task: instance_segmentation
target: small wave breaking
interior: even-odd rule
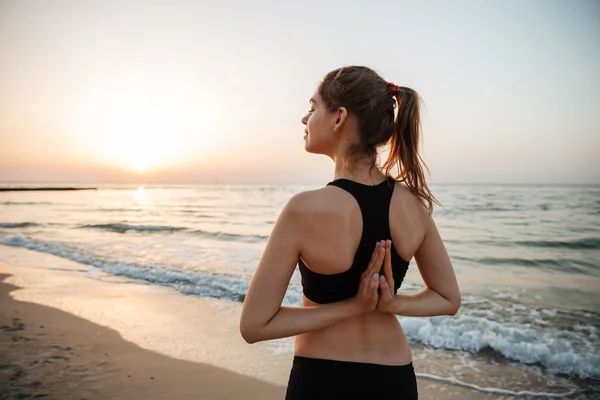
[[[122,262],[106,259],[89,253],[84,249],[75,246],[57,242],[44,241],[27,237],[21,234],[0,236],[0,244],[29,249],[53,255],[98,268],[109,274],[145,281],[149,283],[170,286],[182,293],[229,300],[243,302],[249,283],[249,279],[223,275],[208,274],[198,271],[189,271],[177,269],[172,266],[154,263],[142,264],[127,262]],[[296,290],[287,294],[284,303],[289,305],[294,304],[300,304],[300,291]]]
[[[111,223],[107,224],[95,224],[83,225],[79,228],[88,229],[97,229],[121,233],[125,233],[129,231],[133,231],[146,232],[144,231],[153,232],[176,231],[185,230],[185,228],[179,227],[156,225],[133,225],[121,223]]]
[[[582,314],[576,311],[536,309],[511,302],[509,307],[493,299],[465,295],[463,306],[455,317],[442,316],[425,318],[399,317],[408,340],[438,348],[476,353],[492,350],[509,360],[524,364],[540,364],[553,373],[559,373],[584,379],[600,380],[600,355],[597,351],[600,320],[600,315],[589,312]],[[168,264],[121,262],[96,254],[92,254],[82,246],[34,239],[21,234],[0,235],[0,243],[46,253],[96,267],[109,274],[127,277],[147,283],[169,286],[181,293],[243,302],[250,278],[183,270]],[[285,305],[300,305],[302,289],[298,284],[291,283],[284,300]],[[558,326],[569,326],[563,329]]]
[[[600,250],[600,238],[596,237],[588,237],[572,240],[518,240],[514,241],[492,240],[467,241],[463,240],[445,240],[449,243],[466,244],[472,243],[491,246],[508,247],[522,246],[524,247],[545,248],[567,249],[582,250]]]
[[[208,238],[212,238],[220,240],[232,241],[255,242],[261,242],[266,240],[269,236],[254,234],[238,234],[219,231],[215,232],[202,230],[194,230],[184,227],[161,225],[134,225],[123,223],[111,223],[107,224],[94,224],[78,226],[82,229],[96,229],[119,233],[136,232],[174,232],[185,231],[191,234]]]
[[[0,228],[5,228],[9,229],[18,228],[26,228],[40,225],[35,223],[29,222],[20,222],[18,223],[0,223]]]
[[[427,318],[398,317],[409,340],[437,348],[477,353],[490,350],[508,359],[524,364],[540,364],[553,373],[559,373],[586,379],[600,380],[600,354],[593,349],[598,347],[597,327],[589,326],[589,330],[569,331],[553,329],[548,321],[543,321],[537,325],[526,323],[509,322],[502,319],[497,312],[487,310],[488,318],[481,308],[463,307],[455,317],[440,316]]]

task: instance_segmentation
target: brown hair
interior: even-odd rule
[[[359,141],[349,149],[349,158],[367,158],[376,161],[377,147],[390,143],[390,154],[383,166],[386,175],[390,176],[390,170],[398,164],[399,175],[394,178],[405,184],[432,213],[433,203],[440,204],[428,187],[424,175],[424,169],[430,172],[419,153],[419,143],[421,134],[420,111],[420,97],[414,90],[406,87],[394,86],[391,91],[389,83],[368,67],[358,66],[350,66],[333,70],[326,75],[318,87],[318,93],[329,110],[334,111],[341,107],[345,107],[349,113],[353,114],[359,119]],[[398,110],[397,117],[395,118],[394,108],[397,103]]]

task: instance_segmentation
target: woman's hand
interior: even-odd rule
[[[385,241],[378,242],[371,259],[365,271],[362,275],[359,285],[358,293],[352,300],[356,306],[360,314],[375,310],[377,306],[379,297],[378,293],[378,289],[380,285],[380,278],[379,274],[385,257]]]
[[[395,297],[394,288],[394,282],[391,263],[391,240],[385,240],[385,256],[383,264],[383,274],[379,276],[379,286],[380,292],[377,307],[378,311],[389,313],[391,312]]]

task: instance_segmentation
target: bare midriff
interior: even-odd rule
[[[406,365],[412,361],[412,353],[400,323],[395,315],[376,311],[372,311],[359,316],[346,319],[329,327],[296,336],[295,343],[295,355],[314,358],[379,364],[386,365]],[[303,307],[320,305],[313,302],[303,296]]]

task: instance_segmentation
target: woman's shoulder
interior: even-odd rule
[[[343,197],[344,194],[339,191],[332,190],[332,186],[327,186],[316,189],[302,191],[295,194],[288,200],[286,207],[293,211],[306,214],[311,213],[329,212],[329,211],[334,210],[340,206],[340,201]]]
[[[392,200],[395,209],[408,213],[414,216],[425,217],[430,216],[429,210],[418,195],[405,184],[404,182],[396,180],[395,183],[394,193]]]

